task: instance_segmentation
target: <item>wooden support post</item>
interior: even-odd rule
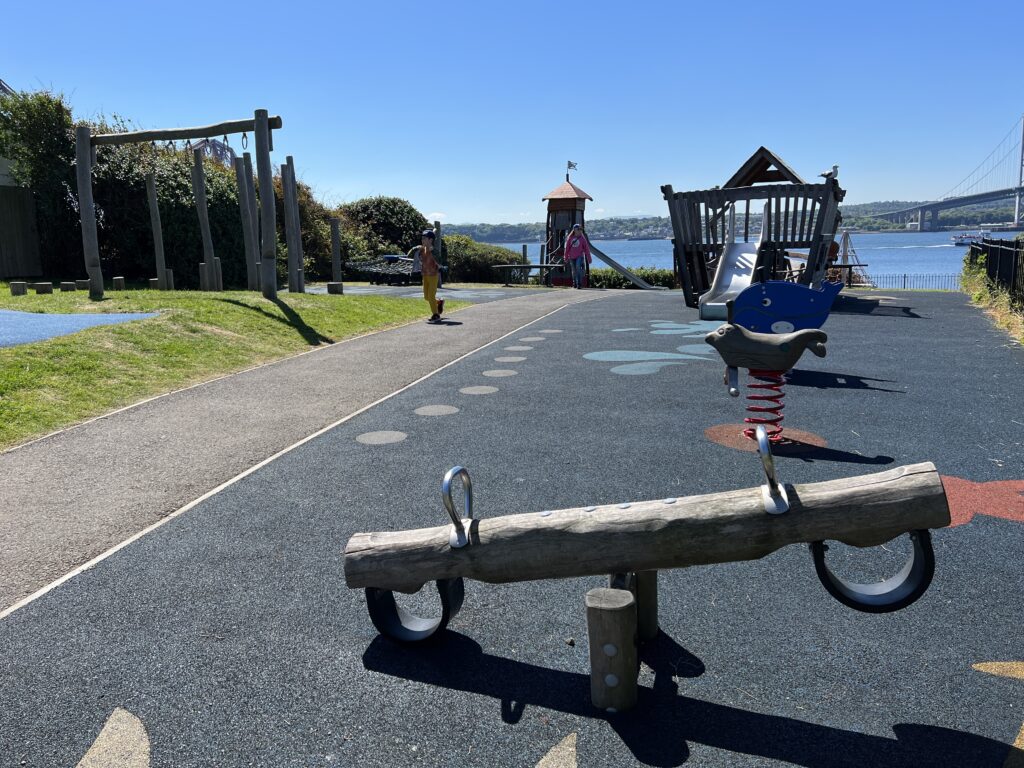
[[[636,647],[637,615],[636,601],[631,591],[619,589],[595,588],[586,593],[585,599],[591,668],[591,698],[594,706],[606,712],[622,712],[631,709],[637,701],[637,651]]]
[[[346,546],[344,568],[349,588],[373,587],[413,593],[425,582],[461,577],[496,583],[633,572],[756,559],[789,544],[835,540],[859,547],[878,546],[908,531],[948,526],[949,511],[941,481],[933,463],[923,463],[895,468],[880,473],[786,487],[792,506],[784,515],[766,514],[760,487],[693,497],[602,506],[595,509],[572,508],[541,515],[533,513],[484,518],[473,522],[469,547],[452,550],[448,545],[451,525],[410,531],[354,534]]]
[[[211,290],[209,283],[209,271],[205,262],[201,262],[199,265],[199,271],[200,291],[207,291]]]
[[[289,179],[291,187],[293,212],[294,235],[297,253],[297,282],[299,292],[305,293],[304,252],[302,241],[301,215],[298,192],[296,172],[294,160],[289,158]]]
[[[256,241],[253,236],[253,230],[251,219],[252,207],[249,199],[253,191],[246,178],[245,162],[243,158],[235,157],[234,166],[238,191],[238,198],[243,236],[244,251],[246,260],[247,290],[254,290],[258,289]]]
[[[214,257],[214,273],[213,275],[215,283],[215,290],[221,293],[224,289],[223,286],[223,282],[221,261],[219,257]]]
[[[267,110],[255,110],[256,161],[259,186],[261,242],[260,248],[261,260],[261,289],[264,297],[271,300],[277,298],[276,253],[276,217],[270,153],[270,133]]]
[[[81,290],[90,290],[90,279],[80,280],[75,280],[76,289]]]
[[[116,276],[112,278],[112,290],[119,291],[124,291],[126,288],[126,284],[124,276]]]
[[[638,635],[639,641],[648,641],[657,637],[659,631],[658,616],[658,572],[654,570],[636,572],[636,588]]]
[[[165,269],[166,290],[173,291],[174,289],[174,283],[173,270],[169,269]]]
[[[52,283],[46,282],[36,282],[32,286],[37,294],[53,294],[53,287]]]
[[[162,290],[166,289],[166,280],[164,273],[166,267],[165,260],[164,246],[162,238],[162,227],[158,203],[155,174],[151,173],[146,175],[147,196],[150,214],[152,232],[153,232],[156,277],[158,284],[158,288]]]
[[[436,220],[432,223],[435,235],[432,248],[434,257],[438,265],[442,265],[442,257],[443,251],[442,247],[441,222]],[[447,276],[443,269],[439,269],[438,274],[438,288],[441,287]]]
[[[90,299],[101,300],[104,294],[103,279],[99,256],[98,236],[91,178],[92,158],[91,136],[89,126],[76,126],[76,174],[85,266],[90,282]]]
[[[341,250],[340,219],[335,217],[330,219],[331,235],[332,275],[332,280],[339,284],[343,283],[342,277]]]
[[[216,285],[214,252],[208,215],[207,200],[205,189],[205,172],[203,166],[203,151],[196,148],[193,152],[194,161],[191,173],[195,204],[199,220],[206,271],[206,281],[207,287],[203,290],[217,290]]]
[[[27,282],[19,281],[12,281],[10,284],[11,295],[14,296],[27,295]]]
[[[293,189],[291,178],[294,170],[292,157],[288,156],[280,171],[284,200],[285,240],[287,249],[288,277],[288,290],[292,293],[299,293],[298,280],[298,272],[300,263],[298,259],[298,247],[296,241],[296,231]]]
[[[63,292],[72,292],[76,291],[76,283],[72,281],[61,281],[60,284],[60,290]]]
[[[259,212],[254,181],[251,154],[245,151],[243,158],[248,203],[250,211],[249,215],[252,239],[255,258],[255,278],[247,284],[248,289],[255,291],[260,289],[261,279],[260,236]]]
[[[161,290],[160,284],[161,280],[157,278],[149,278],[149,288],[152,290]]]

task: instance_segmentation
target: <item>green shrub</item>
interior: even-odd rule
[[[443,239],[447,249],[447,262],[449,269],[447,280],[459,282],[503,282],[504,277],[498,270],[494,270],[492,266],[498,264],[526,263],[521,254],[502,247],[478,243],[465,235],[446,235]]]
[[[590,269],[589,286],[596,288],[619,289],[624,288],[637,288],[634,284],[616,271],[609,268]],[[666,288],[676,288],[675,276],[672,270],[643,267],[629,270],[653,286],[662,286]]]
[[[357,254],[364,256],[379,256],[385,254],[405,253],[411,248],[420,244],[421,234],[429,225],[425,217],[408,202],[400,198],[378,196],[359,200],[340,206],[337,213],[344,221],[343,229],[361,241],[365,250]]]

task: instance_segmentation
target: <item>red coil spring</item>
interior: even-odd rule
[[[750,377],[757,380],[747,384],[748,389],[756,391],[747,395],[748,402],[747,411],[754,415],[745,418],[744,422],[752,425],[764,425],[769,441],[778,442],[782,440],[783,427],[780,425],[783,419],[784,397],[783,386],[785,382],[784,371],[756,370],[751,369],[749,373]],[[755,439],[755,426],[744,429],[744,435],[750,439]]]

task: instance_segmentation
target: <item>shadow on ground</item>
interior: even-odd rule
[[[335,340],[323,335],[307,324],[294,309],[279,299],[271,299],[272,303],[280,309],[284,318],[275,315],[259,307],[252,306],[233,299],[219,299],[220,301],[260,313],[268,318],[294,328],[310,346],[317,346],[321,344],[333,344]]]
[[[900,306],[890,303],[883,303],[879,300],[867,297],[855,297],[840,294],[832,305],[831,313],[842,314],[858,314],[884,316],[893,316],[920,319],[922,316],[913,311],[909,306]]]
[[[888,383],[896,383],[892,380],[879,379],[848,374],[806,370],[792,369],[786,376],[786,385],[808,387],[822,389],[858,389],[905,394],[902,390],[874,386],[869,382]]]
[[[1008,745],[975,734],[933,726],[898,723],[892,726],[896,738],[870,735],[781,716],[764,714],[681,696],[677,679],[703,675],[705,664],[663,633],[641,648],[641,659],[656,672],[653,688],[640,687],[637,707],[629,713],[604,714],[590,704],[590,676],[542,667],[487,654],[469,637],[450,631],[423,645],[400,645],[378,636],[362,656],[366,670],[430,685],[495,698],[505,723],[518,723],[528,705],[607,722],[638,761],[651,766],[679,766],[690,757],[689,741],[740,754],[753,755],[802,766],[872,766],[876,768],[935,765],[1002,766],[1007,757]]]

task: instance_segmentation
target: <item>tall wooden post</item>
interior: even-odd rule
[[[438,265],[442,265],[442,254],[441,221],[434,221],[433,225],[435,236],[432,249],[434,258]],[[445,271],[439,268],[438,275],[438,288],[440,288],[446,277]]]
[[[255,279],[247,286],[249,290],[259,290],[261,282],[260,263],[260,235],[259,216],[253,174],[251,154],[246,151],[243,156],[247,194],[247,199],[250,210],[250,218],[251,234],[256,262]]]
[[[332,275],[333,282],[342,282],[341,253],[340,219],[335,217],[330,219],[331,233]]]
[[[234,161],[242,226],[247,275],[247,290],[255,290],[258,285],[257,272],[257,255],[251,220],[252,207],[250,201],[253,191],[247,180],[244,159],[237,156]]]
[[[89,290],[91,300],[102,300],[104,293],[102,272],[99,257],[98,236],[92,187],[91,172],[92,166],[91,135],[89,126],[76,126],[76,174],[85,266],[90,282]]]
[[[281,167],[281,178],[284,201],[285,237],[287,249],[288,269],[288,291],[294,293],[299,292],[298,274],[299,264],[294,203],[294,191],[291,181],[294,171],[293,158],[288,156],[285,163]]]
[[[146,175],[147,196],[153,234],[157,285],[159,290],[167,290],[166,269],[164,247],[162,237],[162,228],[154,172]]]
[[[255,110],[255,127],[257,162],[260,202],[261,243],[260,249],[262,278],[261,283],[263,296],[268,299],[277,299],[276,254],[276,221],[270,150],[270,133],[267,110]]]
[[[203,164],[203,151],[196,148],[193,152],[194,162],[191,172],[195,204],[199,220],[202,242],[208,290],[217,290],[217,281],[216,277],[213,246],[208,214],[207,199],[205,189],[205,174]]]
[[[289,180],[291,188],[293,215],[294,236],[297,254],[297,261],[296,278],[299,292],[305,292],[304,257],[304,253],[301,236],[301,219],[295,165],[293,158],[289,157]]]

